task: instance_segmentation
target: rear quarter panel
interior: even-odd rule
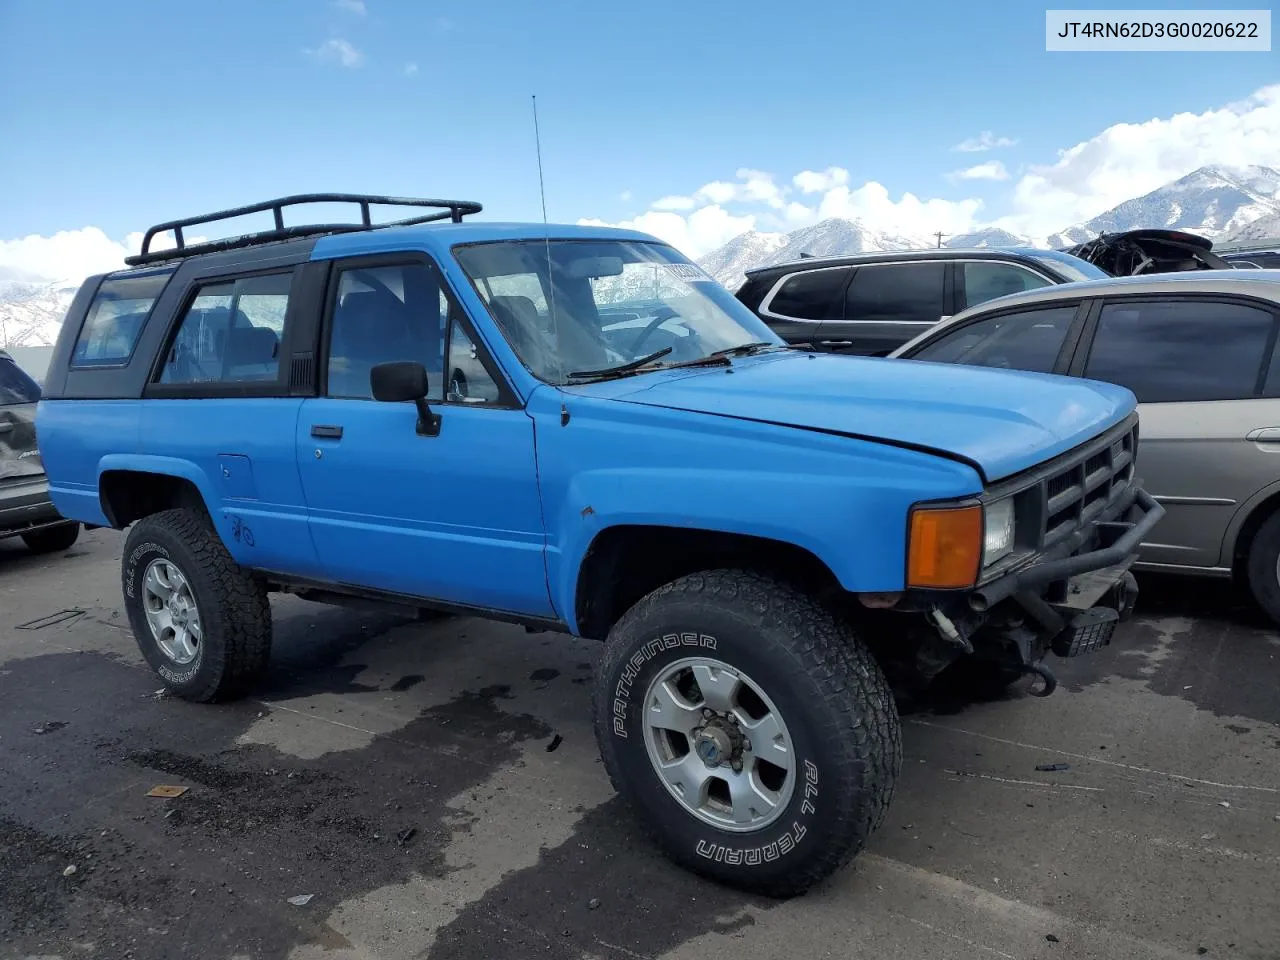
[[[890,591],[903,588],[907,509],[916,501],[976,494],[982,487],[976,472],[966,465],[893,446],[804,430],[581,396],[568,396],[569,424],[561,426],[559,393],[548,387],[535,392],[528,407],[537,425],[538,469],[546,523],[548,580],[558,613],[573,627],[578,572],[592,540],[607,528],[623,524],[698,528],[781,540],[806,549],[825,562],[845,588],[852,591]]]
[[[110,522],[104,512],[99,493],[100,463],[110,454],[134,456],[139,451],[140,402],[135,400],[65,400],[44,398],[39,402],[36,421],[38,441],[54,505],[64,517],[92,525],[109,526]]]

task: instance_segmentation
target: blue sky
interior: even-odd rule
[[[1021,179],[1112,126],[1217,111],[1280,79],[1277,53],[1048,54],[1044,49],[1044,6],[1025,2],[808,3],[570,2],[566,0],[224,0],[201,2],[6,0],[0,4],[0,90],[8,91],[0,126],[0,241],[96,226],[115,241],[158,220],[293,192],[344,190],[478,199],[492,218],[540,218],[529,95],[539,95],[549,217],[558,221],[634,219],[663,196],[691,197],[707,182],[737,182],[739,200],[756,170],[816,213],[823,193],[798,194],[792,180],[800,172],[839,168],[822,186],[881,184],[891,204],[905,193],[947,204],[980,201],[979,209],[947,207],[939,222],[988,221],[1017,213]],[[786,221],[787,208],[764,203],[756,213],[725,201],[724,213],[766,228]],[[1216,162],[1280,163],[1275,138]],[[965,153],[951,148],[986,131],[1016,143],[999,149]],[[1008,179],[957,179],[956,171],[998,161]]]

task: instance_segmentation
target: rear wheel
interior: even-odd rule
[[[736,887],[778,897],[797,895],[852,860],[886,815],[901,764],[900,728],[895,704],[881,670],[851,628],[810,597],[780,583],[748,572],[723,570],[686,576],[653,592],[624,615],[611,631],[596,680],[595,729],[607,772],[636,815],[672,859],[690,869]]]
[[[176,696],[195,701],[227,699],[242,695],[267,668],[273,628],[266,588],[235,563],[206,517],[188,509],[171,509],[147,517],[134,524],[126,541],[122,562],[122,580],[126,610],[142,655]]]
[[[1246,570],[1250,591],[1258,604],[1274,622],[1280,624],[1280,510],[1265,520],[1257,531],[1249,548]]]
[[[69,549],[77,542],[81,527],[77,521],[46,528],[22,534],[22,539],[27,547],[33,552],[41,554],[63,551]]]

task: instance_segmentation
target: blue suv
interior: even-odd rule
[[[270,592],[482,616],[603,641],[595,688],[595,730],[609,777],[673,860],[720,880],[777,897],[799,893],[854,857],[886,814],[901,765],[900,726],[889,677],[921,685],[957,669],[999,686],[1033,673],[1053,690],[1049,654],[1069,658],[1105,644],[1134,603],[1134,549],[1163,513],[1134,475],[1138,424],[1134,396],[1123,387],[1042,375],[825,354],[791,347],[684,255],[644,233],[596,227],[476,222],[475,203],[315,193],[153,226],[127,269],[87,279],[67,315],[36,418],[54,503],[65,518],[129,531],[121,562],[124,604],[140,650],[173,694],[200,702],[243,694],[265,668],[271,644]],[[183,234],[227,218],[268,212],[275,226],[258,233],[191,245]],[[285,226],[285,211],[309,202],[357,204],[352,223]],[[415,208],[413,215],[375,225],[369,210],[379,203]],[[152,251],[155,236],[171,231],[174,246]]]

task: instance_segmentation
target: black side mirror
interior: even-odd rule
[[[415,361],[392,361],[378,364],[372,367],[370,374],[371,391],[374,399],[383,402],[414,402],[418,412],[417,433],[426,436],[437,436],[440,429],[440,415],[431,411],[426,401],[428,390],[428,379],[424,365]]]

